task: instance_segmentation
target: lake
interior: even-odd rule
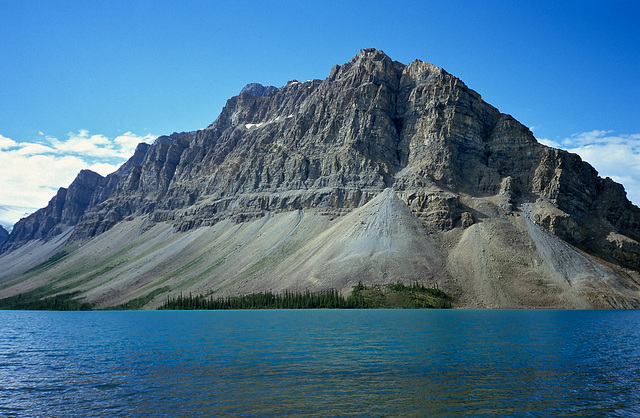
[[[0,311],[0,416],[32,417],[225,416],[502,416],[640,416],[640,311],[488,310],[257,310],[253,311],[159,311],[61,312]]]

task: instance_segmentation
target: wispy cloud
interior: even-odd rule
[[[69,133],[66,140],[61,141],[53,137],[45,137],[57,153],[70,154],[79,154],[88,157],[125,159],[131,156],[138,143],[143,142],[149,142],[156,138],[152,135],[140,136],[129,132],[111,139],[101,134],[91,134],[86,130],[81,130],[76,133]]]
[[[543,144],[557,148],[561,148],[573,153],[580,155],[582,159],[590,163],[599,173],[600,177],[610,177],[615,181],[624,185],[628,197],[635,205],[640,205],[640,134],[616,134],[612,131],[597,130],[573,134],[567,138],[556,141],[545,139],[537,139]]]
[[[91,134],[86,130],[71,133],[63,140],[42,134],[37,140],[21,142],[0,135],[0,191],[0,204],[38,208],[45,206],[59,187],[66,187],[71,183],[81,169],[90,169],[102,175],[106,175],[114,171],[132,155],[138,143],[154,141],[155,136],[150,134],[142,136],[129,132],[114,138],[99,134]]]

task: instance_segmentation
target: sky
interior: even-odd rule
[[[0,0],[0,205],[42,208],[60,187],[67,187],[83,167],[107,175],[130,156],[138,142],[151,142],[159,135],[202,129],[214,121],[227,100],[251,82],[281,86],[289,80],[325,79],[333,65],[347,62],[362,48],[378,48],[395,60],[408,64],[418,58],[441,67],[481,94],[484,100],[528,126],[542,143],[578,153],[601,173],[625,185],[630,199],[640,205],[640,10],[636,1],[458,1],[454,0],[388,1],[163,1],[119,0],[101,1]]]

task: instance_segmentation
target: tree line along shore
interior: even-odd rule
[[[452,298],[437,287],[428,287],[416,282],[408,285],[397,282],[383,285],[365,285],[359,282],[346,297],[335,289],[313,292],[309,290],[298,292],[285,290],[283,293],[261,292],[235,296],[227,296],[180,294],[174,297],[168,296],[163,304],[157,309],[164,310],[217,310],[240,309],[365,309],[398,308],[423,309],[428,308],[451,308]],[[97,310],[95,306],[77,299],[77,292],[44,297],[44,291],[35,290],[0,300],[0,309],[11,310],[45,310],[64,311]],[[154,291],[148,295],[105,310],[133,310],[144,309],[147,304],[158,295],[170,289],[162,288]]]

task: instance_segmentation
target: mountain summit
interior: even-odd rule
[[[169,296],[184,293],[224,295],[263,291],[338,289],[345,292],[358,283],[418,282],[440,288],[455,296],[454,307],[556,307],[561,308],[640,307],[640,210],[628,201],[622,185],[601,177],[577,155],[539,144],[527,127],[483,101],[480,95],[441,68],[418,60],[407,65],[394,61],[380,50],[363,49],[347,63],[334,66],[325,80],[291,81],[279,88],[250,84],[228,101],[216,120],[204,130],[158,137],[152,146],[141,144],[128,162],[106,178],[85,169],[44,208],[17,223],[1,249],[0,298],[36,291],[43,296],[73,292],[74,298],[106,308],[135,300],[147,307],[157,306]]]

